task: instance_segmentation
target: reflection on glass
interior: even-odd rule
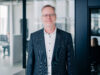
[[[100,9],[91,9],[91,44],[90,57],[90,61],[91,61],[90,65],[91,71],[91,75],[99,75],[100,73]]]
[[[100,35],[100,9],[94,10],[96,9],[92,9],[91,12],[91,31],[92,35]]]

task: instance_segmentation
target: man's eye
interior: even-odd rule
[[[46,17],[49,16],[52,17],[50,16],[55,16],[55,14],[47,14],[42,16]]]

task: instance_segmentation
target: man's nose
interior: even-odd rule
[[[51,15],[46,16],[49,18],[51,18]]]

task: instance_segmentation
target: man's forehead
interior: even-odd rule
[[[53,10],[53,11],[55,10],[51,7],[47,7],[43,8],[42,12],[45,10]]]
[[[51,7],[47,7],[43,9],[42,13],[55,13],[55,12]]]

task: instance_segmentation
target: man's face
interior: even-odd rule
[[[43,9],[42,12],[42,21],[45,26],[47,26],[52,27],[55,23],[56,19],[56,15],[53,9],[54,8],[48,7],[47,7]]]

